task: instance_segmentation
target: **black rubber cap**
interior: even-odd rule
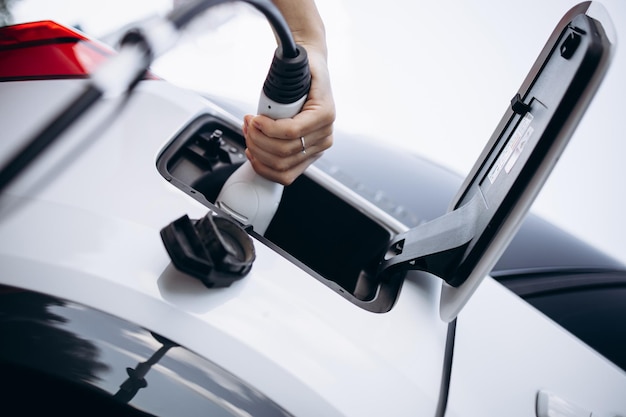
[[[297,45],[298,56],[292,58],[284,57],[282,52],[282,48],[277,48],[263,87],[263,91],[267,97],[276,102],[285,104],[289,104],[297,101],[307,94],[310,88],[311,78],[307,54],[305,49],[299,45]]]
[[[200,280],[209,288],[226,287],[248,274],[255,259],[255,252],[252,240],[246,232],[239,224],[228,218],[215,216],[210,213],[200,219],[192,222],[186,214],[161,230],[161,236],[166,249],[175,267],[181,271]]]

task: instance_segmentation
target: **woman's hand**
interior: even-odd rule
[[[296,43],[306,48],[311,74],[311,87],[306,101],[301,112],[292,118],[279,120],[273,120],[262,115],[245,117],[243,128],[247,147],[246,154],[256,172],[266,178],[284,185],[290,184],[312,163],[324,153],[333,143],[333,124],[335,120],[335,108],[327,62],[327,49],[324,24],[313,0],[272,0],[287,21]]]
[[[246,154],[256,172],[266,178],[284,185],[289,185],[312,163],[322,155],[324,151],[333,145],[333,125],[335,118],[335,108],[330,83],[325,54],[317,51],[312,46],[302,45],[306,48],[312,77],[309,94],[301,112],[293,118],[274,120],[262,115],[254,116],[249,115],[244,118],[243,130],[247,147]]]

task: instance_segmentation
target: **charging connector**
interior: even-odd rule
[[[250,224],[257,233],[263,235],[272,220],[281,200],[284,187],[280,184],[269,180],[257,174],[247,160],[243,165],[228,178],[216,200],[216,205],[233,217],[244,224]],[[284,56],[283,49],[279,46],[276,51],[262,90],[258,106],[258,113],[274,119],[290,118],[299,113],[307,98],[311,82],[311,77],[306,50],[297,44],[297,53],[295,57]]]

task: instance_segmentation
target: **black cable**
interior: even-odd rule
[[[0,193],[30,164],[61,136],[61,134],[91,108],[106,92],[107,85],[102,86],[95,82],[91,81],[82,92],[53,119],[46,125],[30,140],[21,147],[8,161],[4,166],[0,167]],[[142,77],[151,61],[152,55],[149,45],[144,38],[133,32],[130,37],[131,30],[124,38],[123,45],[141,46],[136,50],[141,51],[142,70],[135,73],[126,88],[125,94],[129,95]]]
[[[278,38],[285,58],[293,58],[297,57],[299,53],[289,28],[281,13],[271,1],[267,0],[196,0],[173,10],[167,15],[167,19],[173,24],[176,29],[181,30],[195,18],[209,8],[222,3],[237,1],[242,1],[250,4],[264,14],[266,18],[270,23]]]
[[[79,96],[22,148],[0,169],[0,193],[31,163],[45,150],[70,126],[94,104],[101,98],[104,92],[94,84],[90,84],[84,92]],[[288,26],[281,13],[270,0],[242,0],[252,5],[264,14],[272,26],[280,42],[279,50],[282,51],[282,58],[290,60],[301,55]],[[173,10],[167,17],[177,30],[181,30],[195,18],[210,7],[233,0],[198,0]],[[124,39],[124,44],[135,45],[140,45],[145,61],[145,66],[140,74],[136,74],[127,88],[126,94],[130,94],[151,62],[154,57],[151,50],[151,46],[141,32],[131,31]]]
[[[72,124],[96,102],[102,97],[102,91],[94,86],[90,84],[64,111],[49,124],[42,129],[34,138],[27,143],[4,165],[0,171],[0,193],[39,155],[50,146],[61,133]]]

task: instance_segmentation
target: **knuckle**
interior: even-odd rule
[[[276,162],[273,168],[282,174],[286,173],[291,167],[291,165],[285,160],[281,160]]]
[[[334,143],[334,139],[332,135],[328,135],[330,136],[325,136],[318,144],[318,148],[322,151],[329,149],[333,144]]]
[[[290,125],[286,127],[285,128],[283,132],[284,137],[288,139],[293,138],[298,138],[303,135],[301,135],[299,130],[294,126]]]

